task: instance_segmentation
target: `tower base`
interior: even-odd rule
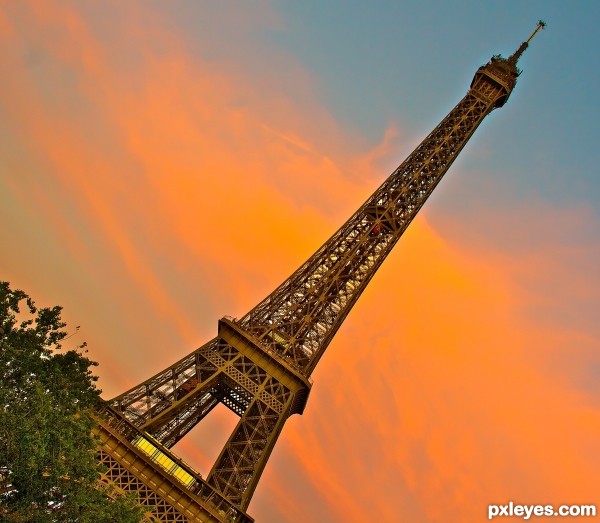
[[[138,493],[140,504],[147,507],[146,521],[166,523],[253,523],[254,519],[230,502],[204,481],[197,472],[150,436],[136,427],[109,407],[105,405],[97,414],[98,428],[96,432],[99,440],[98,454],[100,462],[104,469],[100,479],[101,486],[107,487],[112,484],[120,491]]]

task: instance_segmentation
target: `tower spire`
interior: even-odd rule
[[[515,53],[509,57],[508,61],[515,64],[526,49],[531,41],[540,30],[546,27],[546,23],[542,20],[539,20],[534,30],[527,40],[521,44]]]

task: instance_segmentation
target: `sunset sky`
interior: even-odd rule
[[[523,72],[507,105],[487,118],[364,293],[313,374],[314,385],[305,413],[288,420],[248,510],[258,523],[337,522],[473,523],[487,520],[487,504],[600,504],[600,170],[598,166],[600,3],[591,1],[327,1],[116,1],[0,0],[0,278],[29,293],[39,305],[62,305],[71,330],[81,325],[72,345],[87,341],[107,400],[149,377],[214,337],[220,316],[241,316],[278,285],[336,230],[465,94],[476,69],[496,53],[511,54],[543,18],[548,24],[519,61]],[[237,419],[221,405],[174,449],[205,476]]]

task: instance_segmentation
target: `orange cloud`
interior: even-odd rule
[[[304,467],[308,480],[332,505],[345,506],[342,489],[364,504],[339,516],[339,521],[483,521],[488,503],[588,503],[593,500],[600,454],[594,443],[599,435],[600,412],[590,404],[590,397],[561,380],[532,357],[542,347],[586,343],[581,337],[558,330],[543,330],[517,316],[520,293],[507,267],[487,253],[484,259],[463,255],[456,246],[447,244],[421,219],[414,224],[399,248],[384,267],[344,326],[315,374],[315,386],[306,414],[284,436],[285,443]],[[598,342],[588,341],[589,348],[598,349]]]
[[[197,282],[202,300],[209,303],[216,291],[231,305],[247,277],[236,279],[238,263],[249,252],[263,253],[262,261],[273,268],[290,257],[290,239],[299,235],[284,223],[290,206],[299,205],[314,228],[321,218],[302,201],[293,202],[265,184],[261,193],[247,196],[266,175],[286,167],[300,178],[307,170],[312,176],[337,174],[333,163],[320,155],[288,144],[294,140],[292,131],[235,106],[235,100],[244,94],[248,84],[221,77],[211,64],[201,63],[192,69],[179,44],[158,28],[150,32],[152,39],[162,38],[162,55],[144,55],[144,83],[130,84],[129,70],[111,69],[110,49],[102,48],[85,18],[73,9],[48,2],[27,13],[41,28],[24,27],[25,38],[60,30],[59,38],[45,42],[44,55],[54,68],[64,70],[77,78],[74,85],[55,83],[74,92],[68,98],[80,103],[91,116],[90,120],[64,115],[65,99],[46,101],[43,85],[36,82],[38,76],[27,70],[7,84],[13,120],[39,149],[48,180],[34,180],[16,196],[26,203],[41,181],[73,205],[79,224],[68,223],[55,208],[56,202],[43,196],[36,202],[37,210],[51,218],[72,255],[86,264],[90,262],[89,245],[81,252],[85,234],[94,236],[108,248],[100,257],[110,258],[114,280],[110,290],[116,302],[127,301],[127,292],[135,292],[147,314],[159,316],[189,344],[197,341],[196,318],[175,302],[160,280],[160,265],[167,264],[186,277],[196,280],[204,273],[212,276]],[[263,219],[262,208],[273,207],[269,229],[256,232],[247,229],[247,224]],[[126,309],[129,327],[144,329],[148,320]],[[290,103],[276,98],[269,109],[280,118],[290,109]],[[119,40],[131,36],[126,26],[114,35]],[[218,241],[229,254],[207,248]],[[227,242],[233,240],[240,242],[237,254]],[[150,36],[137,30],[143,45]],[[278,238],[279,245],[266,247],[272,237]],[[164,366],[173,357],[160,350],[167,359],[158,363]],[[106,127],[103,134],[92,126]],[[263,153],[272,148],[271,157]]]

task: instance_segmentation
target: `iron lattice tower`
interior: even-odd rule
[[[138,491],[141,502],[148,506],[147,520],[166,522],[253,522],[245,512],[267,461],[287,418],[303,412],[311,387],[310,376],[339,327],[381,264],[479,125],[490,112],[506,103],[520,73],[516,64],[531,39],[545,25],[540,21],[531,36],[508,60],[497,55],[477,71],[466,95],[393,173],[329,240],[271,294],[240,319],[224,318],[218,322],[218,336],[161,372],[110,401],[99,412],[99,459],[105,467],[100,484],[112,483],[123,491]],[[208,414],[220,401],[241,417],[205,480],[169,450]]]

